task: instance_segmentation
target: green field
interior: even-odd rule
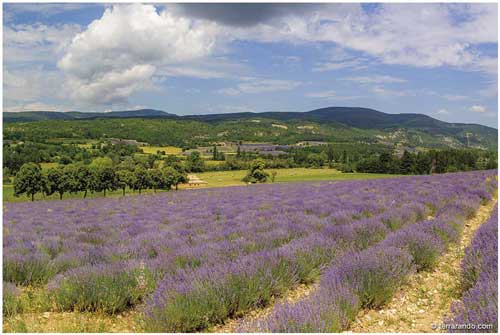
[[[274,169],[277,173],[275,179],[275,183],[286,182],[316,181],[335,180],[369,179],[378,178],[385,178],[399,176],[397,175],[362,173],[343,173],[339,171],[331,169],[318,169],[296,168],[292,168],[290,169]],[[207,187],[219,187],[241,185],[245,185],[241,180],[246,174],[247,170],[238,170],[236,171],[228,171],[206,172],[195,174],[201,179],[207,182]],[[272,169],[266,169],[266,171],[270,173]]]
[[[182,149],[177,147],[171,146],[141,146],[138,148],[142,149],[144,153],[149,154],[155,154],[159,151],[165,151],[166,154],[172,155],[176,155],[182,153]]]
[[[291,169],[274,169],[277,173],[275,181],[277,183],[311,181],[332,181],[396,177],[397,175],[361,173],[344,173],[331,169],[317,169],[293,168]],[[238,186],[245,185],[241,180],[247,172],[246,170],[239,170],[235,171],[228,171],[206,172],[195,174],[201,179],[208,183],[203,186],[196,186],[180,185],[180,189],[184,190],[211,187],[215,187]],[[28,201],[30,200],[27,196],[15,197],[12,183],[3,185],[3,202],[13,202]],[[60,195],[56,194],[49,196],[45,196],[39,193],[35,195],[35,200],[58,200]],[[83,192],[73,194],[64,194],[63,199],[74,198],[83,198]],[[122,196],[122,191],[119,190],[111,192],[107,192],[107,196],[116,197]],[[92,193],[88,192],[87,198],[103,197],[103,192]],[[138,192],[127,190],[125,195],[138,195]],[[153,190],[143,190],[142,193],[153,193]],[[274,170],[269,169],[265,171],[270,172]]]

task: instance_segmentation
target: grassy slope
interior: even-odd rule
[[[275,182],[290,182],[313,181],[338,180],[366,179],[394,177],[397,175],[377,174],[353,173],[342,173],[338,171],[330,169],[316,169],[295,168],[291,169],[276,169],[277,173]],[[223,187],[230,186],[245,185],[241,180],[246,174],[247,170],[240,170],[236,171],[207,172],[195,174],[201,179],[209,183],[205,186],[189,187],[185,185],[181,185],[181,189],[190,189],[204,187]],[[19,197],[14,197],[13,185],[9,184],[3,186],[3,202],[12,202],[29,201],[30,199],[25,196]],[[35,197],[36,200],[55,200],[60,198],[57,194],[45,198],[42,194],[37,194]],[[82,198],[84,193],[76,194],[65,194],[63,199],[74,198]],[[87,195],[88,198],[94,198],[103,196],[102,192],[92,194],[90,191]],[[107,196],[122,196],[121,190],[111,192],[107,192]],[[128,190],[126,195],[137,195],[139,192],[132,192]],[[154,191],[148,190],[142,193],[150,193]]]

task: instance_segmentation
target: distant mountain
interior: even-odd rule
[[[261,141],[267,140],[273,136],[279,142],[288,137],[300,134],[301,137],[315,139],[334,139],[341,129],[343,138],[350,138],[354,141],[355,133],[359,141],[362,136],[369,142],[384,143],[388,145],[402,145],[430,147],[466,147],[497,148],[498,129],[476,124],[449,123],[421,114],[389,114],[368,108],[348,107],[328,107],[305,112],[289,112],[233,113],[180,116],[164,112],[159,110],[147,109],[101,113],[68,112],[33,112],[3,113],[3,122],[31,122],[47,120],[84,120],[136,118],[145,119],[167,119],[179,121],[186,126],[188,121],[202,123],[206,132],[215,131],[219,134],[230,133],[230,137],[241,138],[243,131],[238,132],[234,129],[245,127],[245,140],[259,141],[259,134],[265,134]],[[312,123],[319,128],[307,135],[302,128],[306,124]],[[282,123],[283,129],[277,136],[276,130],[279,125],[273,123]],[[199,138],[207,138],[206,134],[195,134]]]
[[[361,129],[397,129],[402,128],[423,130],[431,134],[444,134],[455,135],[463,131],[485,132],[489,135],[496,135],[498,130],[494,128],[476,124],[450,123],[438,120],[423,114],[404,113],[398,114],[390,114],[367,108],[353,107],[327,107],[306,112],[287,112],[239,113],[217,114],[204,115],[184,116],[182,118],[208,122],[234,121],[259,117],[285,121],[308,121],[321,123],[326,122],[338,123]]]
[[[76,111],[66,112],[33,111],[21,112],[3,112],[3,118],[4,122],[27,122],[49,120],[75,120],[88,119],[111,118],[162,118],[177,117],[176,115],[167,113],[159,110],[149,109],[139,109],[141,110],[120,111],[102,112],[104,113],[92,112],[80,112]]]

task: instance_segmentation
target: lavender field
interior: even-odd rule
[[[115,315],[131,310],[137,312],[137,323],[144,332],[181,332],[204,331],[269,304],[302,284],[320,283],[318,288],[309,296],[294,304],[278,303],[266,317],[241,327],[241,332],[336,332],[347,330],[359,309],[378,308],[390,300],[395,291],[412,273],[432,270],[441,253],[459,240],[465,221],[474,216],[481,204],[491,201],[497,191],[496,170],[450,174],[361,181],[303,183],[209,189],[118,198],[4,204],[3,249],[4,317],[13,318],[25,308],[19,298],[27,287],[42,292],[44,302],[36,312],[84,312]],[[454,306],[457,320],[475,317],[474,322],[497,322],[497,304],[479,304],[477,299],[496,291],[496,261],[491,261],[493,244],[483,241],[490,231],[498,227],[495,215],[477,236],[464,261],[465,273],[474,273],[467,278],[463,303]],[[482,266],[472,269],[465,260],[480,256]],[[473,316],[463,314],[473,304],[477,310]]]

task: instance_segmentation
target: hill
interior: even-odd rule
[[[366,108],[338,107],[328,107],[305,112],[283,112],[237,113],[180,116],[157,110],[148,109],[99,113],[67,112],[37,112],[3,113],[4,122],[11,124],[6,132],[8,139],[11,130],[15,130],[18,136],[20,132],[40,135],[42,129],[49,125],[58,131],[52,137],[73,137],[78,136],[83,138],[110,137],[130,138],[155,144],[190,146],[204,144],[220,140],[268,142],[285,144],[303,140],[316,140],[357,143],[357,142],[416,147],[473,147],[487,149],[497,149],[497,129],[477,124],[447,123],[422,114],[389,114]],[[125,118],[137,120],[125,122]],[[49,128],[47,136],[51,133]]]
[[[94,112],[80,112],[76,111],[66,112],[42,111],[12,112],[3,112],[3,122],[30,122],[46,120],[75,120],[88,119],[111,118],[160,118],[176,117],[178,116],[161,111],[152,109],[142,109],[140,110],[120,111],[102,112],[104,113]]]

